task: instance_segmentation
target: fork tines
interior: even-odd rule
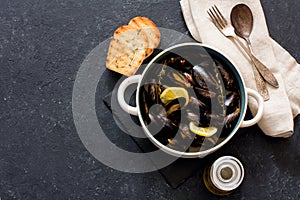
[[[219,9],[218,9],[216,5],[215,5],[211,7],[207,12],[210,17],[212,21],[217,27],[222,29],[223,28],[228,25],[227,21],[221,13]]]

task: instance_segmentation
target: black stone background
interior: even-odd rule
[[[300,116],[295,121],[295,133],[290,139],[277,139],[264,136],[257,126],[240,130],[230,142],[219,151],[209,156],[208,159],[213,160],[223,155],[234,155],[243,162],[246,172],[244,181],[240,188],[230,196],[222,198],[212,195],[205,190],[202,179],[202,168],[177,189],[172,189],[158,172],[142,174],[132,174],[116,171],[102,164],[89,154],[81,142],[76,132],[72,117],[72,87],[80,65],[84,59],[95,46],[109,37],[118,26],[128,23],[129,19],[138,15],[149,17],[161,27],[172,29],[188,34],[181,12],[179,2],[175,0],[138,0],[134,1],[74,0],[0,0],[0,163],[0,199],[146,199],[300,199],[300,129]],[[287,49],[300,62],[299,47],[300,31],[298,27],[300,16],[299,12],[300,6],[298,0],[284,1],[272,1],[262,0],[271,36]],[[122,136],[115,132],[111,140],[118,142],[122,138],[122,146],[133,151],[140,151],[131,138]],[[109,111],[102,113],[109,115]],[[116,128],[112,124],[110,129]]]

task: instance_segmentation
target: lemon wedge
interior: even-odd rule
[[[172,101],[173,100],[180,98],[184,98],[185,99],[185,103],[184,106],[186,106],[188,104],[189,100],[189,96],[188,92],[185,88],[177,87],[171,87],[167,88],[161,93],[160,98],[162,102],[166,104]]]
[[[194,133],[200,136],[209,137],[213,136],[217,131],[217,128],[215,127],[198,127],[194,122],[190,122],[189,125],[190,130]]]

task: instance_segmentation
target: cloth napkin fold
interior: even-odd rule
[[[267,135],[274,137],[289,137],[293,134],[294,126],[293,118],[297,116],[300,112],[300,79],[298,78],[300,74],[300,66],[292,56],[276,42],[270,37],[263,10],[259,0],[185,0],[181,0],[180,2],[183,15],[188,28],[194,39],[205,44],[216,47],[230,58],[242,74],[246,87],[257,90],[252,68],[252,62],[239,46],[231,40],[222,35],[220,31],[213,24],[208,16],[207,11],[211,6],[216,5],[222,13],[226,19],[230,22],[230,13],[233,7],[239,3],[243,3],[249,6],[253,13],[254,21],[253,30],[250,37],[253,49],[254,55],[268,67],[273,72],[279,83],[279,88],[274,88],[267,84],[270,96],[270,100],[264,102],[264,112],[263,117],[258,124],[262,131]],[[248,105],[253,115],[257,112],[257,102],[250,97]]]

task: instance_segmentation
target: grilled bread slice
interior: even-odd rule
[[[149,41],[149,45],[146,53],[146,57],[147,57],[152,54],[153,50],[159,45],[161,36],[160,33],[160,32],[155,23],[149,19],[145,17],[144,17],[139,16],[132,19],[131,20],[128,24],[128,25],[142,30],[147,36]]]
[[[160,34],[159,30],[155,24],[149,19],[145,17],[135,17],[126,25],[119,27],[114,33],[113,38],[110,43],[106,63],[106,67],[109,69],[127,76],[130,76],[136,73],[136,72],[146,57],[152,54],[154,48],[158,46],[160,42]]]
[[[107,68],[127,76],[133,75],[138,69],[142,63],[146,56],[147,47],[149,46],[148,42],[148,38],[145,32],[128,25],[125,25],[118,28],[115,32],[109,48],[106,63]]]

